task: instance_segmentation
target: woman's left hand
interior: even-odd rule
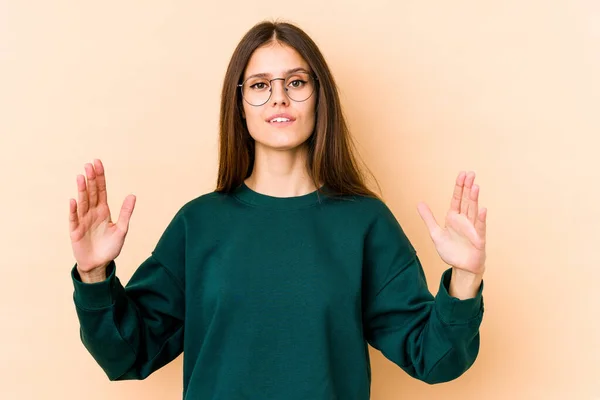
[[[446,215],[444,228],[439,226],[429,207],[421,201],[418,205],[418,212],[425,223],[438,253],[443,261],[454,268],[453,274],[467,275],[472,278],[482,278],[485,269],[486,251],[486,220],[487,208],[478,209],[479,185],[474,185],[475,173],[461,171],[457,177],[450,208]]]

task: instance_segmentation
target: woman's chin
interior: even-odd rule
[[[290,137],[280,137],[275,140],[263,141],[256,141],[256,149],[276,151],[288,151],[296,149],[302,146],[306,141],[298,138]]]

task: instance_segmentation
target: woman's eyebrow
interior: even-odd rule
[[[288,75],[297,72],[302,72],[309,73],[305,68],[301,67],[297,67],[297,68],[290,69],[284,72],[284,75]],[[254,77],[263,78],[267,78],[272,76],[272,74],[268,73],[258,73],[249,76],[245,79],[248,79]]]

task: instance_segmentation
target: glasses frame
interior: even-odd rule
[[[266,101],[262,103],[257,105],[253,104],[246,100],[243,94],[243,86],[247,80],[254,77],[249,77],[240,84],[237,84],[237,87],[239,87],[242,98],[246,103],[250,105],[255,107],[259,107],[269,102],[273,92],[272,90],[273,86],[272,82],[275,81],[280,80],[284,81],[284,86],[285,84],[286,78],[275,78],[268,80],[270,86],[269,91],[269,96]],[[313,74],[305,72],[307,74],[313,79],[315,84],[313,90],[309,96],[304,100],[298,101],[291,98],[288,93],[288,88],[284,87],[285,94],[291,101],[298,102],[302,102],[306,101],[312,97],[315,92],[317,88],[318,78]]]

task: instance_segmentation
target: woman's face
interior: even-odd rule
[[[312,134],[315,124],[316,87],[306,101],[295,101],[290,99],[283,87],[287,85],[289,95],[296,99],[303,99],[303,81],[311,71],[308,64],[295,49],[277,42],[272,42],[255,50],[249,61],[242,79],[245,83],[243,90],[245,98],[258,99],[254,104],[261,103],[260,99],[268,97],[268,88],[270,84],[271,96],[266,103],[255,107],[243,99],[243,116],[246,120],[249,133],[256,142],[257,148],[264,147],[279,150],[290,150],[302,145]],[[275,121],[274,117],[279,115],[282,119]],[[288,80],[278,80],[268,81],[277,78],[283,78]]]

